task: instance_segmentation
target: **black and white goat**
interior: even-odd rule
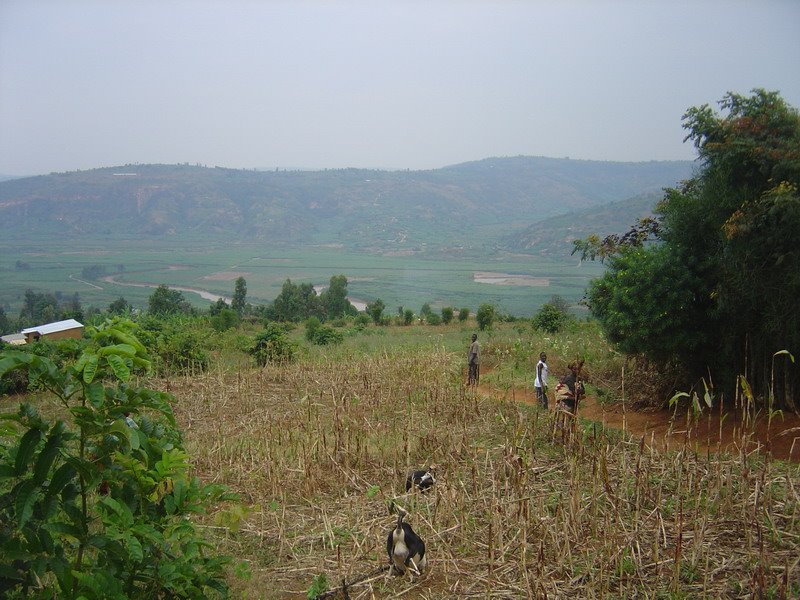
[[[420,575],[425,570],[426,562],[424,541],[415,533],[410,525],[403,522],[406,513],[401,509],[398,514],[397,525],[389,534],[387,540],[387,551],[392,572],[396,575],[403,575],[408,568],[413,574]]]
[[[426,470],[416,470],[410,473],[409,474],[406,481],[406,492],[410,492],[413,486],[421,491],[425,491],[434,485],[436,482],[434,475],[434,465],[432,465]]]

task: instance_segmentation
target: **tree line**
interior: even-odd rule
[[[727,93],[720,102],[721,115],[707,105],[690,108],[682,118],[687,137],[698,149],[700,168],[694,177],[665,192],[654,219],[641,220],[622,236],[592,237],[577,241],[575,249],[585,258],[608,259],[608,271],[589,286],[587,297],[593,315],[600,321],[608,338],[626,353],[644,356],[665,371],[672,371],[684,385],[699,385],[702,378],[714,393],[747,401],[756,399],[797,409],[799,374],[793,358],[800,352],[800,247],[794,237],[800,229],[800,114],[776,93],[757,89],[746,95]]]

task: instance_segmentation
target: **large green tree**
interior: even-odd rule
[[[240,315],[244,312],[246,305],[247,285],[244,277],[238,277],[235,282],[235,288],[230,307]]]
[[[191,306],[180,291],[171,289],[163,283],[152,293],[148,299],[148,313],[155,315],[166,315],[191,312]]]
[[[325,311],[320,298],[317,294],[312,284],[308,283],[295,284],[288,278],[284,283],[280,292],[266,312],[267,318],[273,321],[284,322],[298,322],[312,316],[316,317],[322,321],[325,317]]]
[[[326,311],[328,319],[333,319],[349,315],[354,316],[358,314],[357,310],[350,302],[347,297],[347,288],[348,282],[346,276],[342,274],[330,277],[329,287],[321,293],[321,301]]]
[[[643,354],[659,362],[675,361],[688,376],[710,375],[731,392],[735,375],[744,374],[759,397],[768,398],[772,389],[777,399],[793,407],[798,394],[798,370],[780,350],[800,354],[800,248],[793,238],[800,229],[800,114],[776,93],[758,89],[747,95],[728,93],[720,102],[722,115],[707,105],[688,109],[682,124],[698,151],[701,167],[693,178],[668,191],[657,208],[658,222],[634,227],[628,235],[586,240],[576,246],[586,256],[609,256],[609,270],[589,287],[589,303],[612,341],[625,351]]]

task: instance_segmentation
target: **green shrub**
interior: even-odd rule
[[[315,330],[310,340],[313,344],[318,345],[340,344],[344,338],[344,334],[340,331],[326,325],[322,325]]]
[[[132,322],[115,319],[91,332],[91,342],[72,366],[60,368],[49,358],[15,350],[0,353],[0,379],[14,371],[26,372],[30,382],[46,389],[66,408],[66,420],[48,423],[29,405],[21,405],[17,412],[0,415],[0,556],[4,557],[0,578],[0,588],[6,598],[196,598],[227,594],[224,567],[229,558],[213,554],[188,516],[205,511],[213,502],[231,498],[222,486],[209,486],[188,475],[190,467],[171,408],[169,395],[128,384],[133,371],[151,365],[144,347],[134,335]]]
[[[453,320],[454,314],[454,309],[451,307],[444,307],[441,312],[441,316],[443,324],[449,324]]]
[[[542,306],[534,317],[532,322],[535,329],[544,331],[552,334],[560,331],[570,319],[569,315],[565,310],[554,303],[548,302]]]
[[[264,330],[256,336],[255,342],[251,347],[249,352],[260,366],[265,366],[271,362],[291,362],[296,358],[298,350],[297,345],[288,338],[286,328],[278,323],[270,322],[265,325]]]
[[[190,330],[170,329],[166,330],[159,336],[156,348],[163,365],[168,371],[179,369],[195,369],[204,370],[208,368],[209,358],[204,346],[203,340],[199,334]]]
[[[464,322],[469,318],[470,312],[469,308],[461,308],[460,310],[459,308],[458,318],[459,322]]]
[[[210,319],[211,325],[214,330],[218,332],[222,332],[237,326],[240,322],[241,319],[239,315],[235,310],[228,308],[222,308]]]
[[[426,322],[430,325],[441,325],[442,319],[438,313],[429,312],[426,316]]]
[[[496,317],[496,311],[494,306],[490,304],[481,304],[476,314],[476,319],[480,330],[484,330],[491,327]]]

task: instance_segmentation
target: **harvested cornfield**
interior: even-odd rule
[[[464,388],[457,367],[461,359],[441,350],[407,350],[392,354],[232,371],[214,371],[169,383],[176,396],[175,410],[199,475],[205,480],[225,483],[241,494],[241,503],[203,519],[211,539],[236,560],[231,579],[233,589],[249,598],[345,597],[352,598],[489,598],[779,598],[800,596],[800,478],[797,465],[772,460],[756,452],[716,455],[684,449],[667,453],[585,421],[571,435],[555,428],[551,417],[529,406],[495,400]],[[393,502],[411,513],[407,520],[427,544],[428,569],[421,577],[393,577],[387,573],[386,538],[396,519],[389,511]],[[404,493],[407,471],[435,463],[437,483],[428,493]]]

